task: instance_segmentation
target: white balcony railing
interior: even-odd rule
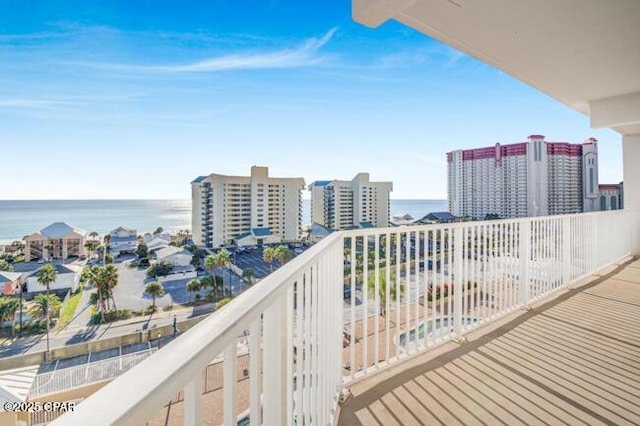
[[[254,286],[224,308],[82,403],[75,412],[57,419],[56,425],[95,424],[141,424],[154,417],[169,416],[163,407],[180,393],[184,412],[179,421],[193,426],[203,423],[203,394],[211,387],[203,384],[203,372],[213,359],[222,354],[223,386],[214,386],[222,395],[222,404],[214,413],[222,412],[219,422],[235,426],[240,412],[247,411],[252,424],[279,425],[327,425],[333,422],[341,389],[347,384],[447,340],[463,337],[466,332],[526,305],[631,254],[632,214],[629,210],[574,215],[335,232]],[[238,374],[238,335],[246,336],[249,353],[249,368]]]

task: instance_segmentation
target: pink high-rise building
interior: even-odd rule
[[[547,142],[543,135],[531,135],[526,142],[467,150],[458,150],[447,153],[448,173],[448,191],[449,209],[452,214],[483,220],[488,215],[496,215],[501,218],[509,218],[586,212],[598,210],[598,168],[597,139],[591,138],[581,144],[573,144],[565,142]]]

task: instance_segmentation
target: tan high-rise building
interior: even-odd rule
[[[192,183],[192,221],[193,239],[196,244],[212,248],[233,244],[248,245],[300,240],[301,230],[301,191],[305,185],[304,178],[279,178],[269,177],[267,167],[252,166],[250,176],[232,176],[213,174],[198,177]]]
[[[316,181],[308,186],[311,193],[311,208],[312,222],[316,223],[333,230],[340,230],[361,227],[384,227],[389,226],[389,195],[393,188],[393,182],[371,182],[368,173],[359,173],[350,181],[335,180],[329,181]]]

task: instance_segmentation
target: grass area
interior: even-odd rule
[[[59,320],[57,324],[57,329],[61,329],[67,325],[73,318],[79,302],[82,297],[83,292],[81,291],[74,295],[71,296],[64,308]]]

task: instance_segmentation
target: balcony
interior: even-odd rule
[[[632,211],[616,211],[526,219],[357,230],[333,233],[245,292],[228,305],[80,404],[76,412],[63,416],[53,424],[154,424],[168,418],[168,424],[233,424],[246,415],[268,425],[305,424],[331,424],[338,416],[338,400],[348,388],[355,395],[344,404],[339,424],[370,424],[371,417],[384,425],[394,411],[397,425],[430,411],[432,417],[473,420],[474,404],[494,401],[495,407],[485,416],[544,416],[559,415],[600,419],[608,409],[632,423],[639,419],[640,390],[627,377],[639,377],[639,365],[632,355],[638,349],[638,323],[631,321],[640,297],[638,262],[576,290],[569,290],[598,272],[630,257]],[[486,381],[480,364],[496,371]],[[549,414],[540,401],[551,401],[555,408]],[[517,389],[521,395],[504,397],[507,388]],[[606,388],[606,401],[595,399],[602,394],[595,386]],[[400,396],[430,394],[430,400]],[[500,409],[500,394],[510,405]],[[559,381],[569,389],[559,391]],[[217,373],[211,378],[211,364]]]

